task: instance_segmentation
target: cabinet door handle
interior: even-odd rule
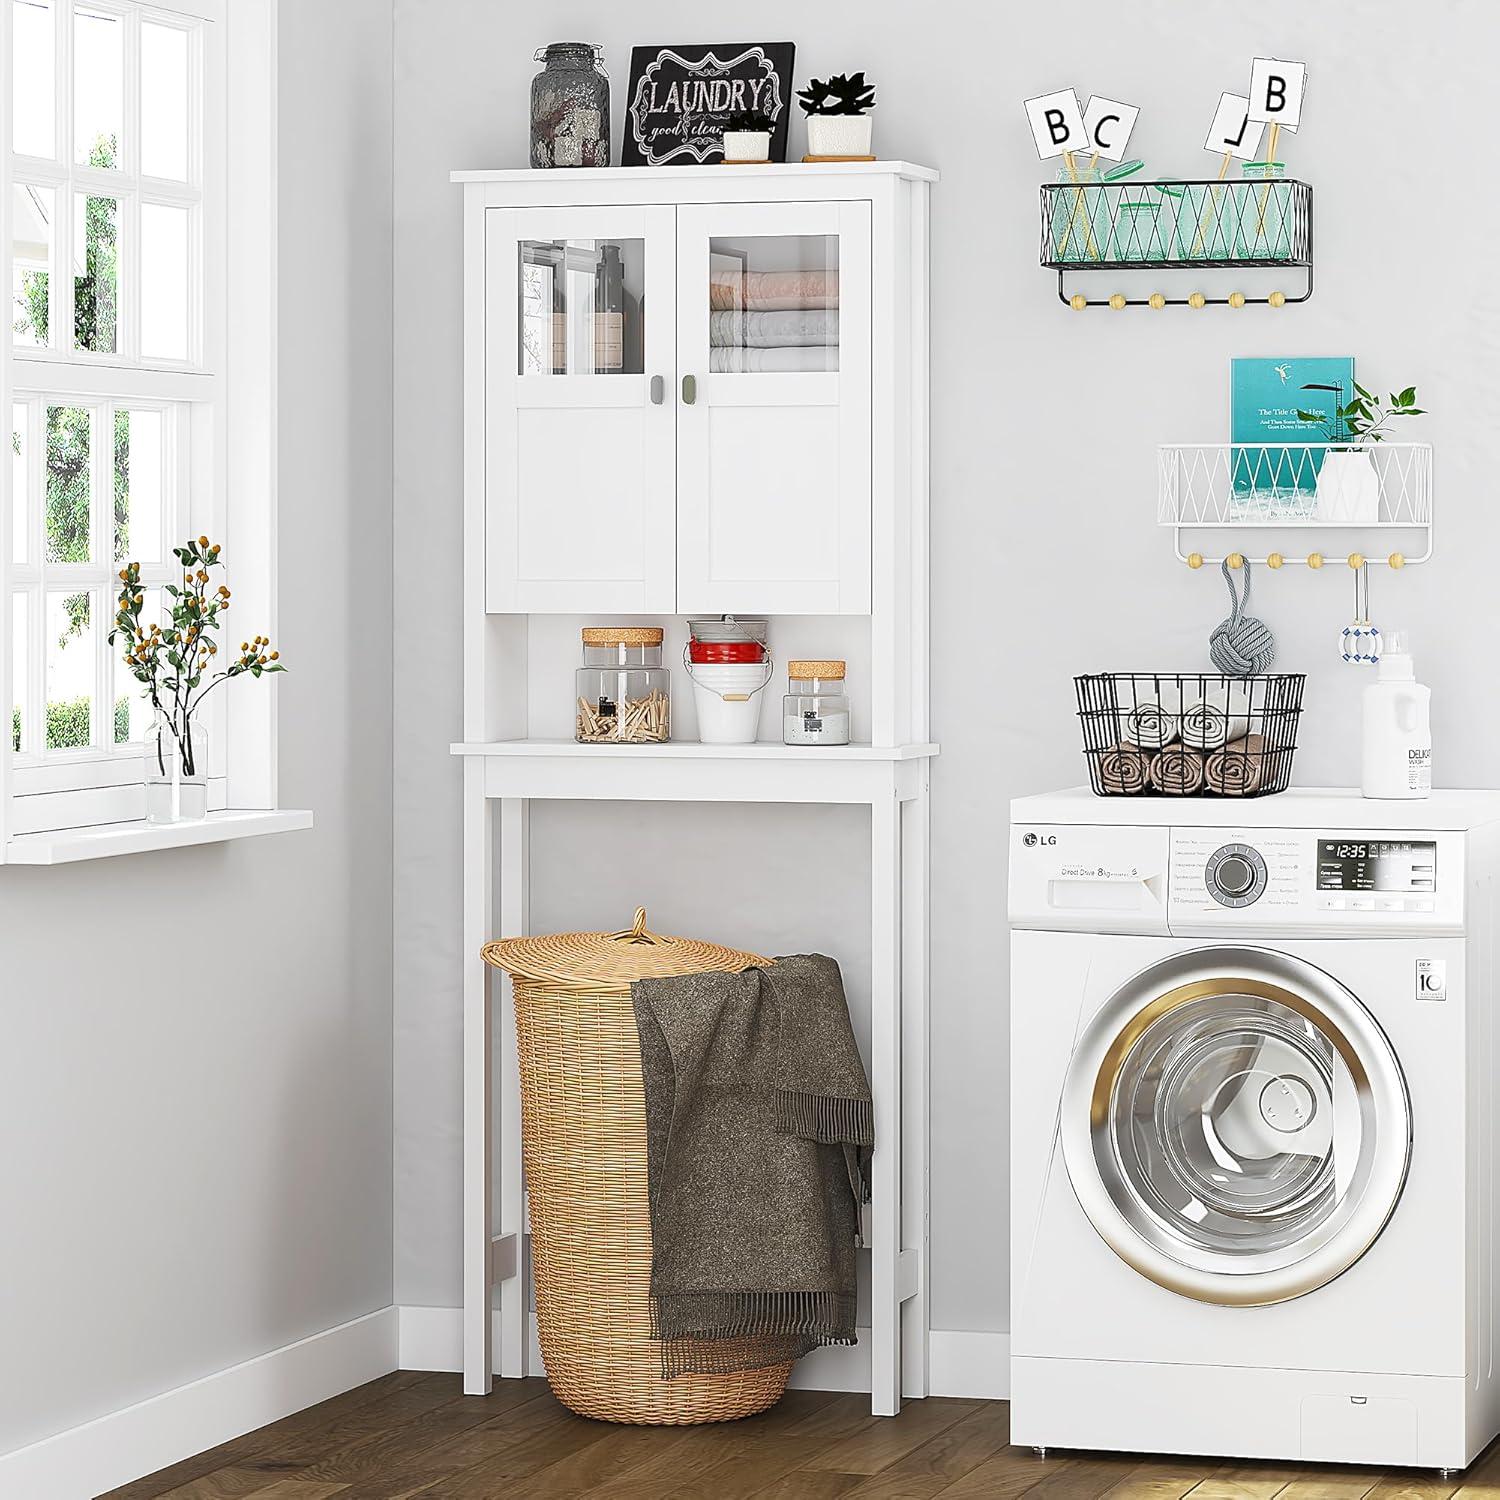
[[[659,406],[663,404],[665,385],[663,375],[653,375],[649,383],[649,393],[651,403]]]
[[[696,397],[696,377],[690,373],[682,377],[682,399],[685,405],[695,405]]]

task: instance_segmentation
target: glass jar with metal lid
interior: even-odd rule
[[[670,740],[670,672],[662,663],[663,630],[657,626],[586,627],[582,630],[583,664],[576,672],[576,740],[585,743],[658,743]]]
[[[795,660],[788,663],[788,691],[783,699],[783,741],[789,745],[847,745],[850,741],[850,710],[845,688],[845,662],[841,660]]]

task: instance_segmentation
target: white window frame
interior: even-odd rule
[[[14,404],[48,396],[172,410],[182,468],[175,534],[164,505],[165,549],[191,534],[209,533],[225,547],[236,607],[225,628],[275,631],[276,168],[276,0],[87,0],[87,8],[127,11],[124,139],[119,173],[72,165],[71,37],[74,0],[54,0],[58,40],[55,160],[12,157],[10,101],[0,110],[0,242],[8,262],[15,173],[63,193],[75,187],[123,189],[122,254],[135,244],[142,201],[190,206],[194,252],[201,246],[200,292],[189,309],[189,361],[140,360],[134,292],[121,288],[122,335],[117,355],[93,355],[72,350],[72,284],[60,274],[71,202],[56,217],[51,316],[67,342],[48,349],[13,348],[9,312],[0,328],[0,417],[8,425]],[[12,753],[8,707],[0,743],[0,863],[17,837],[66,829],[132,823],[143,815],[139,746],[113,746],[110,680],[99,668],[95,744],[88,753],[48,752],[43,758]],[[190,101],[201,101],[201,130],[190,152],[189,185],[138,176],[139,103],[134,86],[142,14],[151,21],[192,26],[202,42],[191,50]],[[211,805],[226,810],[264,810],[276,808],[275,678],[221,692],[211,722]],[[43,561],[35,525],[25,568],[11,564],[12,476],[8,452],[0,476],[0,704],[12,704],[11,600],[17,586],[37,587]],[[95,632],[107,632],[113,616],[113,549],[99,550],[111,517],[95,517],[95,562],[47,568],[41,591],[63,582],[102,591],[105,611],[93,620]],[[0,76],[10,94],[12,2],[0,0]],[[45,684],[29,684],[32,705],[45,701]],[[43,658],[32,646],[32,677]],[[176,571],[167,549],[163,577]],[[41,454],[28,451],[35,474]]]

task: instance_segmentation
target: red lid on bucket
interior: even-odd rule
[[[764,661],[766,649],[764,643],[757,641],[737,641],[709,642],[692,639],[689,644],[689,661],[699,664],[758,664]]]

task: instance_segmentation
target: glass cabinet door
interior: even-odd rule
[[[692,205],[677,210],[677,364],[682,404],[678,414],[678,609],[709,612],[864,613],[869,607],[871,329],[870,206],[866,201]]]
[[[541,612],[664,611],[673,609],[674,409],[670,398],[674,344],[674,210],[669,207],[490,209],[486,213],[487,601],[493,611]]]

